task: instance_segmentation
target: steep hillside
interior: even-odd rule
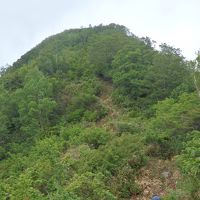
[[[194,72],[192,67],[193,63],[185,60],[178,49],[162,44],[160,52],[154,49],[152,41],[148,38],[139,38],[128,31],[126,27],[114,24],[106,26],[99,26],[81,29],[66,30],[62,33],[48,38],[24,55],[10,67],[1,72],[0,83],[0,182],[0,199],[23,200],[41,200],[45,199],[58,200],[80,200],[149,199],[154,192],[167,200],[178,199],[197,200],[200,196],[199,185],[200,172],[199,168],[200,134],[200,100],[196,93],[193,81],[194,73],[198,79],[198,71]]]

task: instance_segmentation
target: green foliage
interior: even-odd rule
[[[94,66],[95,71],[99,76],[103,76],[104,78],[108,78],[108,75],[109,69],[111,66],[114,56],[125,44],[127,40],[127,37],[122,33],[114,32],[110,34],[105,33],[107,34],[98,35],[90,41],[89,52],[89,60],[92,66]]]
[[[128,134],[126,135],[122,135],[121,137],[117,137],[110,142],[100,148],[99,151],[95,150],[89,151],[85,151],[81,153],[84,165],[82,167],[90,170],[94,171],[98,170],[107,175],[114,175],[117,171],[119,169],[125,165],[129,163],[136,169],[139,168],[145,164],[146,158],[145,160],[144,150],[142,147],[142,143],[139,142],[141,141],[135,141],[136,137]],[[81,167],[79,168],[82,169]]]
[[[0,103],[1,101],[0,108],[0,118],[1,122],[0,131],[0,140],[2,144],[5,142],[6,142],[7,135],[9,131],[8,129],[9,125],[9,119],[8,114],[9,116],[6,99],[10,97],[9,96],[5,90],[0,86]]]
[[[67,191],[72,192],[76,194],[81,198],[79,199],[86,199],[90,200],[97,199],[108,200],[112,200],[116,199],[114,195],[106,188],[102,180],[103,177],[102,174],[94,174],[90,172],[87,172],[81,175],[75,175],[71,181],[71,182],[67,187]]]
[[[119,121],[115,124],[117,129],[117,133],[118,131],[119,135],[125,133],[137,134],[142,133],[145,131],[145,126],[146,124],[143,119],[142,119],[138,117],[131,117],[131,116],[130,112],[128,115],[121,119],[121,121]]]
[[[117,87],[117,95],[114,97],[117,98],[117,100],[121,93],[123,97],[119,102],[122,103],[125,99],[125,97],[127,97],[136,103],[135,99],[136,100],[138,100],[143,98],[147,96],[150,90],[148,81],[144,78],[148,68],[152,61],[152,56],[153,52],[152,50],[147,48],[142,42],[136,41],[132,41],[133,43],[126,46],[117,53],[114,58],[112,65],[112,69],[113,69],[111,73],[112,75],[114,85]]]
[[[194,129],[199,130],[199,125],[200,103],[199,99],[196,94],[183,94],[177,102],[172,99],[167,99],[159,103],[155,106],[156,112],[156,117],[152,118],[146,140],[154,146],[156,151],[152,152],[154,154],[166,157],[169,157],[180,152],[184,148],[183,146],[184,142],[188,141],[191,137],[190,131]]]
[[[179,183],[178,189],[174,191],[170,191],[168,195],[163,199],[165,200],[180,200],[184,199],[191,200],[198,200],[199,198],[199,180],[197,179],[193,179],[188,176],[185,176],[181,183]]]
[[[178,161],[181,168],[184,173],[190,175],[188,176],[196,177],[200,177],[200,158],[199,160],[200,154],[200,137],[199,139],[200,132],[198,131],[193,131],[193,132],[189,134],[191,135],[192,139],[186,142],[184,146],[184,149],[181,155],[178,156]]]
[[[51,195],[50,194],[49,199],[55,200],[59,199],[60,200],[67,200],[65,199],[70,200],[80,200],[79,196],[78,198],[77,195],[69,193],[68,193],[66,189],[60,188],[58,190]]]
[[[135,178],[134,170],[128,166],[126,166],[122,168],[116,176],[116,177],[113,178],[112,186],[111,187],[113,191],[114,189],[114,193],[116,193],[118,197],[118,199],[128,199],[131,195],[136,194],[138,194],[140,191],[138,186],[135,182],[134,180]]]
[[[52,112],[53,110],[56,106],[56,102],[52,99],[51,100],[52,92],[52,86],[48,81],[42,74],[38,69],[35,68],[31,70],[30,71],[25,78],[24,87],[20,89],[16,90],[16,97],[19,115],[20,116],[21,130],[23,132],[26,134],[36,134],[40,129],[43,130],[49,125],[49,116]]]
[[[2,147],[0,147],[0,160],[3,160],[6,156],[6,150]]]
[[[192,78],[190,75],[190,69],[178,50],[164,44],[165,45],[161,45],[161,47],[162,51],[158,54],[154,56],[153,62],[153,66],[151,67],[147,77],[152,83],[153,80],[151,98],[155,100],[160,100],[170,96],[173,93],[178,92],[181,88],[183,92],[189,90],[187,91],[192,91],[194,87],[193,88]],[[188,85],[186,89],[183,89],[184,85]]]
[[[99,129],[94,127],[93,129],[93,127],[88,129],[87,129],[81,132],[80,136],[80,140],[85,143],[88,144],[89,147],[97,149],[101,145],[105,145],[111,138],[111,134],[107,132],[103,131],[105,130]]]
[[[80,200],[84,199],[99,200],[130,199],[132,195],[138,195],[141,191],[135,180],[140,168],[146,165],[147,157],[160,157],[164,159],[176,156],[178,165],[183,175],[183,184],[180,189],[169,194],[166,199],[198,199],[199,191],[199,161],[200,101],[197,95],[193,93],[194,89],[193,82],[191,77],[194,63],[185,61],[179,50],[165,44],[161,45],[161,52],[153,49],[153,42],[148,38],[139,38],[130,33],[126,27],[114,24],[106,26],[101,25],[94,27],[68,30],[48,38],[23,56],[12,66],[0,72],[0,190],[0,198],[13,200],[24,199],[42,199]],[[194,75],[198,78],[199,72],[195,71]]]

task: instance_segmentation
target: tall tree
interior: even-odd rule
[[[49,123],[49,118],[50,114],[56,106],[56,102],[51,98],[52,96],[52,85],[49,81],[47,77],[46,79],[41,72],[36,68],[32,68],[26,76],[25,79],[24,87],[16,91],[17,102],[19,110],[20,119],[21,125],[21,130],[25,132],[26,133],[33,134],[41,130],[45,131],[45,127],[50,124]]]

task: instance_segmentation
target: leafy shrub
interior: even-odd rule
[[[115,175],[119,169],[121,169],[123,166],[128,164],[132,162],[132,158],[134,161],[132,164],[133,167],[137,166],[136,170],[145,164],[145,153],[143,149],[142,143],[132,135],[128,134],[127,135],[123,135],[120,137],[115,137],[112,141],[107,143],[107,144],[100,147],[99,146],[100,151],[96,150],[81,152],[81,161],[83,164],[83,166],[79,168],[83,170],[87,169],[93,172],[99,171],[107,176]],[[137,157],[137,159],[134,158]]]
[[[125,166],[121,169],[120,169],[117,175],[111,179],[111,183],[110,181],[111,186],[110,186],[114,193],[117,194],[119,200],[120,199],[128,199],[134,194],[138,194],[140,191],[138,186],[135,182],[135,173],[134,169],[133,169],[128,166]]]
[[[102,179],[103,179],[103,175],[101,174],[94,174],[90,172],[85,172],[84,174],[80,175],[75,175],[71,181],[70,179],[70,183],[67,187],[67,191],[70,192],[74,193],[82,200],[88,199],[89,200],[99,199],[106,200],[115,200],[116,198],[106,187]]]
[[[80,140],[85,143],[89,145],[90,148],[94,148],[96,149],[101,145],[105,145],[111,138],[111,134],[103,130],[104,129],[97,128],[93,127],[95,128],[91,128],[85,129],[85,130],[81,132],[80,136]]]
[[[4,160],[2,159],[6,158],[7,155],[5,154],[7,154],[5,149],[4,148],[0,146],[0,160]]]
[[[149,127],[147,131],[146,140],[147,143],[152,145],[157,152],[151,152],[156,156],[160,156],[166,158],[179,154],[184,148],[184,143],[190,140],[190,132],[195,129],[199,131],[200,102],[196,94],[182,94],[177,102],[173,99],[167,99],[158,103],[158,104],[154,106],[155,112],[156,112],[155,116],[151,119],[149,123]],[[153,148],[150,149],[153,150]]]
[[[178,161],[179,165],[184,173],[194,177],[200,177],[200,140],[199,136],[200,132],[199,131],[195,131],[195,137],[191,140],[186,143],[184,147],[184,149],[181,154],[182,155],[177,156]],[[193,134],[194,136],[194,133]]]
[[[137,118],[128,118],[127,120],[125,119],[124,121],[120,121],[116,123],[117,129],[117,130],[120,134],[123,133],[128,133],[137,134],[144,131],[144,125],[141,121],[141,119]]]
[[[199,191],[200,185],[199,179],[200,177],[200,140],[199,136],[200,132],[198,131],[194,131],[189,134],[193,136],[193,138],[184,144],[184,149],[181,154],[177,156],[177,161],[180,168],[185,177],[185,180],[182,187],[189,195],[189,196],[193,198],[190,198],[196,200],[200,198],[200,189]]]

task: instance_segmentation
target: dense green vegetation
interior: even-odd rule
[[[164,198],[168,199],[199,199],[200,158],[200,100],[197,94],[193,80],[194,73],[198,77],[198,71],[194,72],[192,62],[186,61],[179,50],[165,44],[161,45],[161,51],[154,50],[152,41],[148,38],[139,38],[129,32],[126,27],[114,24],[106,26],[99,26],[81,29],[68,30],[48,38],[23,56],[11,66],[1,71],[0,88],[0,200],[41,200],[45,199],[60,200],[101,200],[130,199],[132,195],[139,195],[142,191],[136,181],[140,169],[151,159],[175,159],[182,174],[181,184],[173,191],[169,192]]]

